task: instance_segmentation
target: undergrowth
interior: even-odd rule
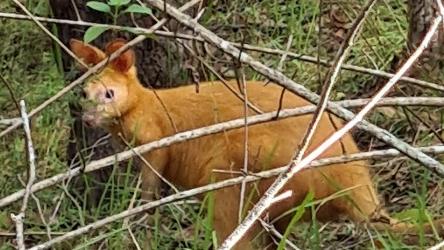
[[[347,29],[344,24],[323,20],[322,29],[318,30],[319,7],[317,1],[306,0],[296,1],[284,1],[266,0],[260,1],[240,0],[236,1],[212,1],[200,22],[221,36],[231,41],[247,43],[269,48],[286,49],[288,38],[292,36],[291,51],[301,54],[319,56],[324,59],[332,59]],[[52,41],[31,22],[6,19],[0,19],[0,73],[11,86],[17,100],[25,99],[29,111],[64,87],[64,77],[56,63],[56,55]],[[114,171],[114,175],[104,184],[106,192],[101,196],[97,208],[85,207],[86,192],[97,183],[90,179],[86,190],[82,192],[71,189],[69,182],[35,194],[40,202],[42,213],[54,236],[139,204],[137,183],[138,177],[130,169],[133,164],[130,160],[128,171]],[[399,217],[422,221],[443,214],[443,186],[441,180],[408,159],[374,163],[375,182],[390,212],[397,213]],[[391,61],[404,50],[407,29],[406,8],[403,0],[384,0],[378,4],[365,23],[364,27],[346,63],[384,70],[389,69]],[[156,249],[209,249],[215,241],[210,218],[212,214],[210,193],[202,203],[172,204],[159,208],[154,217],[153,237],[152,246]],[[32,119],[32,135],[36,149],[39,180],[67,170],[66,155],[71,120],[67,102],[73,97],[68,95],[48,107]],[[293,233],[285,234],[302,249],[372,249],[379,246],[388,249],[400,249],[405,247],[400,240],[383,232],[364,230],[346,222],[323,225],[315,222],[300,226],[295,216]],[[133,246],[128,226],[141,246],[145,243],[146,224],[138,222],[142,215],[130,219],[128,223],[119,221],[74,240],[58,245],[58,249],[120,249]],[[26,180],[27,164],[23,132],[20,128],[0,140],[0,160],[3,164],[0,176],[0,196],[4,197],[22,187],[18,179]],[[407,110],[395,107],[379,109],[371,114],[369,120],[387,129],[400,138],[417,146],[435,144],[439,141]],[[327,68],[288,58],[283,65],[282,71],[297,82],[317,91]],[[364,86],[375,81],[376,77],[343,70],[335,88],[333,99],[338,100],[360,95]],[[48,240],[46,228],[39,215],[35,201],[31,198],[26,219],[26,231],[32,234],[25,237],[29,245]],[[9,217],[10,213],[18,211],[20,204],[16,203],[0,211],[0,249],[13,249],[14,237],[9,234],[14,232],[14,226]],[[339,4],[325,4],[322,14],[334,10],[337,18],[347,22],[354,20],[365,0],[343,1]],[[0,83],[0,118],[19,117],[18,113],[6,87]],[[415,113],[430,123],[442,124],[442,110],[431,111],[426,108],[411,108]],[[27,8],[38,16],[49,16],[47,1],[27,1]],[[277,68],[281,57],[255,52],[250,53],[270,67]],[[366,149],[386,146],[371,137],[356,138]],[[2,0],[0,7],[1,12],[17,12],[12,2]],[[430,244],[430,239],[421,234],[420,248]],[[246,69],[250,79],[264,79],[250,69]],[[310,209],[309,200],[305,205]],[[432,91],[426,94],[435,95]]]

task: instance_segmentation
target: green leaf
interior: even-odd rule
[[[127,4],[132,0],[108,0],[108,4],[112,6],[122,6]]]
[[[126,13],[137,13],[150,15],[152,12],[152,10],[150,8],[136,4],[133,4],[128,7],[128,8],[123,11]]]
[[[108,13],[111,13],[111,7],[106,4],[101,2],[95,1],[88,1],[86,5],[91,8],[97,11]]]
[[[306,208],[314,199],[314,193],[311,191],[309,191],[301,204],[296,207],[296,211],[289,223],[278,246],[278,250],[285,249],[286,241],[285,241],[289,236],[295,223],[301,219],[305,212]]]
[[[86,31],[84,35],[84,42],[87,43],[91,42],[92,41],[102,34],[104,32],[109,29],[108,27],[100,26],[90,26]]]

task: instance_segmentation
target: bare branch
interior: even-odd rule
[[[29,249],[35,250],[48,248],[55,244],[78,236],[84,234],[118,220],[144,212],[156,207],[175,202],[210,191],[214,190],[239,184],[243,181],[250,182],[256,181],[264,178],[268,178],[279,175],[289,167],[287,166],[252,174],[245,177],[243,176],[229,179],[197,188],[192,189],[168,196],[159,200],[151,202],[145,204],[102,219],[90,224],[67,233],[62,236],[52,239],[52,240]],[[390,157],[403,155],[400,152],[394,149],[388,149],[363,153],[359,153],[317,160],[310,163],[310,167],[318,167],[333,164],[367,159],[371,158]],[[439,154],[444,154],[444,145],[441,145],[437,146],[419,148],[417,149],[428,153]]]
[[[0,119],[0,127],[6,126],[10,126],[18,122],[19,122],[20,118],[3,118],[5,119]]]
[[[160,36],[178,39],[195,40],[201,42],[205,42],[204,38],[177,32],[170,32],[157,30],[151,31],[147,28],[124,26],[115,25],[81,21],[77,21],[65,19],[58,19],[35,16],[35,19],[42,22],[57,23],[80,26],[99,26],[122,31],[131,29],[136,33],[140,33],[145,35],[152,34]],[[260,47],[248,44],[244,44],[243,47],[246,50],[255,51],[263,53],[278,55],[286,55],[294,59],[306,62],[320,65],[326,67],[330,67],[335,65],[327,60],[311,56],[299,54],[285,50]],[[345,70],[381,77],[389,79],[394,76],[394,74],[380,70],[347,64],[344,64],[340,67]],[[444,92],[444,86],[434,83],[418,79],[403,76],[400,81],[413,84],[422,87],[436,90]],[[0,12],[0,17],[22,20],[33,20],[29,17],[21,14]],[[229,43],[236,47],[240,48],[242,44],[236,43]]]
[[[41,231],[26,231],[25,230],[24,235],[45,235],[48,233]],[[16,235],[16,233],[10,232],[0,231],[0,237],[15,237]],[[62,235],[66,232],[51,232],[51,235]]]
[[[179,133],[172,136],[166,137],[160,140],[136,147],[134,149],[126,151],[91,162],[85,166],[84,171],[82,167],[72,168],[66,172],[51,177],[34,184],[32,188],[32,192],[36,192],[61,182],[75,176],[79,175],[84,172],[89,172],[100,169],[106,166],[113,165],[116,161],[120,162],[129,159],[134,156],[133,150],[141,154],[145,153],[152,150],[199,137],[237,128],[244,126],[244,119],[240,118],[233,120],[216,124],[206,127]],[[419,105],[436,106],[440,107],[444,106],[444,98],[425,98],[415,97],[411,98],[405,97],[400,98],[385,98],[376,105]],[[308,114],[314,112],[316,107],[312,105],[310,106],[300,107],[293,109],[284,109],[279,112],[279,119]],[[248,117],[248,125],[258,124],[276,119],[277,111]],[[0,200],[0,208],[8,205],[22,198],[24,193],[23,189],[1,199]],[[354,107],[359,107],[367,104],[370,99],[360,99],[338,102],[349,108]]]
[[[316,57],[289,52],[287,54],[284,50],[267,48],[245,44],[244,49],[248,50],[271,54],[280,55],[286,54],[290,57],[294,59],[314,64],[319,64],[325,67],[330,67],[334,65],[333,62],[323,59],[319,59],[319,62]],[[375,76],[382,77],[388,79],[394,76],[394,74],[382,71],[383,70],[372,69],[354,65],[348,64],[343,64],[341,67],[342,69]],[[404,76],[400,78],[400,81],[413,84],[422,87],[439,91],[444,93],[444,86],[434,83],[409,77]],[[240,44],[232,43],[235,47],[240,47]],[[159,36],[166,34],[158,34]]]
[[[40,29],[41,29],[67,53],[85,68],[89,69],[89,66],[86,64],[80,59],[68,48],[53,34],[35,18],[34,17],[32,13],[21,3],[17,0],[13,0],[13,2],[21,8],[36,24]]]
[[[29,167],[28,175],[28,179],[25,191],[25,193],[22,206],[20,212],[24,213],[27,207],[28,199],[32,192],[31,189],[36,177],[36,169],[35,160],[36,158],[34,149],[32,141],[30,126],[29,122],[29,118],[26,112],[26,107],[25,103],[22,99],[20,102],[21,112],[26,139],[27,151]]]
[[[178,194],[179,191],[174,184],[170,182],[157,171],[148,160],[145,159],[139,152],[135,151],[133,146],[120,134],[119,133],[119,137],[128,148],[132,151],[134,155],[138,157],[138,159],[142,161],[143,164],[147,167],[161,180],[165,183]]]
[[[288,53],[291,47],[293,40],[293,35],[290,35],[287,42],[285,53],[283,53],[280,60],[278,65],[277,70],[281,71],[284,65],[284,63],[288,55]]]
[[[218,72],[201,57],[197,55],[196,54],[189,46],[183,43],[181,43],[193,57],[197,58],[205,67],[221,81],[224,86],[238,98],[243,101],[246,99],[231,86],[229,84]],[[249,101],[247,101],[247,103],[248,107],[255,111],[255,112],[259,114],[263,113],[258,107]]]
[[[239,56],[241,62],[247,64],[255,70],[266,77],[271,79],[280,85],[313,103],[319,103],[319,96],[293,81],[280,72],[270,68],[255,60],[246,53],[241,51],[228,42],[207,29],[195,21],[189,16],[170,5],[159,0],[147,0],[148,3],[172,16],[179,22],[191,28],[197,33],[201,35],[204,39],[234,57]],[[419,162],[424,166],[440,175],[444,175],[444,170],[441,163],[423,153],[416,150],[410,145],[400,140],[395,136],[391,134],[387,131],[376,126],[366,121],[362,120],[357,126],[359,128],[370,133],[379,139],[396,148],[414,160]],[[345,120],[350,121],[356,116],[353,113],[334,103],[329,102],[327,108],[330,112]],[[164,6],[167,6],[167,10],[164,10]]]
[[[370,0],[367,4],[363,9],[358,17],[357,17],[343,42],[340,47],[333,61],[333,66],[328,72],[324,84],[323,84],[319,102],[315,111],[312,119],[309,125],[302,141],[300,145],[300,148],[294,158],[296,162],[300,161],[308,148],[318,126],[324,112],[326,108],[329,97],[335,83],[340,72],[341,67],[347,57],[362,26],[368,15],[375,4],[377,0]]]
[[[137,182],[135,187],[134,190],[135,190],[131,198],[130,203],[128,207],[128,209],[129,209],[133,208],[136,201],[137,196],[138,192],[138,190],[140,190],[141,185],[142,181],[142,177],[141,172],[138,176]],[[129,223],[129,217],[128,217],[124,219],[122,224],[122,228],[127,227],[128,227]]]
[[[138,243],[136,238],[133,233],[131,228],[129,227],[128,226],[127,230],[130,235],[131,239],[132,239],[133,243],[135,246],[137,250],[142,250],[142,249]]]
[[[203,38],[182,33],[156,30],[152,31],[146,28],[125,26],[106,24],[82,21],[77,21],[65,19],[58,19],[34,16],[36,20],[43,22],[57,23],[80,26],[95,26],[106,27],[112,29],[125,31],[124,30],[132,29],[136,33],[142,33],[145,35],[151,34],[178,39],[195,40],[201,42],[206,42]],[[248,44],[244,44],[244,49],[248,50],[277,55],[286,55],[292,58],[310,63],[316,64],[320,63],[322,66],[327,67],[333,66],[334,64],[324,59],[319,59],[316,57],[294,53],[286,50],[267,48]],[[394,76],[394,74],[375,69],[372,69],[354,65],[344,64],[340,68],[347,70],[386,78],[390,78]],[[403,82],[410,83],[423,87],[444,92],[444,87],[435,83],[430,82],[409,77],[403,77],[399,79]],[[0,12],[0,17],[22,20],[33,20],[29,17],[21,14]],[[242,44],[236,43],[230,43],[234,46],[240,48]]]
[[[82,20],[78,9],[76,4],[74,0],[71,0],[71,5],[72,3],[73,8],[78,20],[80,21]]]
[[[444,18],[444,8],[443,4],[441,0],[436,0],[439,10],[439,12],[442,18]]]
[[[435,19],[433,24],[430,28],[420,45],[393,77],[387,83],[371,100],[357,115],[315,149],[303,159],[299,162],[295,160],[291,163],[289,169],[284,174],[280,175],[264,194],[254,207],[250,210],[248,215],[244,220],[221,245],[218,249],[231,249],[241,238],[245,233],[271,204],[274,197],[294,174],[307,166],[333,144],[348,132],[352,128],[362,121],[364,117],[375,105],[396,83],[399,79],[413,64],[420,56],[426,48],[442,21],[442,17],[440,16]],[[428,166],[436,172],[444,173],[444,168],[439,162],[427,156],[431,160]]]
[[[24,237],[23,230],[24,232],[23,223],[23,214],[21,213],[20,212],[17,216],[13,214],[11,214],[11,218],[15,223],[16,233],[17,249],[21,250],[25,250],[26,248],[24,242]]]
[[[441,242],[427,249],[428,250],[439,250],[443,248],[444,246],[444,241]]]
[[[238,70],[240,74],[240,82],[242,89],[241,93],[242,92],[244,99],[244,110],[243,108],[244,116],[244,159],[242,171],[245,173],[249,172],[248,171],[248,165],[249,161],[248,156],[249,156],[248,151],[248,139],[249,135],[248,118],[248,95],[247,86],[244,70],[242,65],[240,63],[240,69]],[[242,220],[242,213],[244,206],[244,201],[246,189],[246,182],[242,181],[241,186],[239,201],[239,205],[238,218],[239,224]]]
[[[276,229],[273,225],[268,223],[261,219],[259,219],[259,221],[265,230],[281,240],[283,239],[283,235],[277,230]],[[285,238],[285,242],[291,249],[296,250],[301,250],[296,245],[289,240]]]
[[[34,195],[36,194],[31,193],[31,196],[36,204],[39,215],[42,222],[45,226],[46,230],[46,232],[48,239],[51,239],[51,229],[44,216],[43,211],[41,207],[40,200]],[[26,183],[18,176],[18,178],[21,184],[25,187],[26,187]]]
[[[32,141],[31,132],[28,115],[26,109],[25,101],[21,100],[19,104],[20,106],[21,117],[23,121],[27,150],[29,168],[28,173],[28,179],[25,190],[24,194],[23,201],[20,211],[18,215],[11,214],[11,217],[16,224],[16,232],[17,246],[19,250],[24,250],[25,248],[23,232],[23,220],[24,220],[29,198],[32,193],[31,188],[36,178],[35,153]]]

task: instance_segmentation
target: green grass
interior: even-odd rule
[[[224,3],[208,7],[200,23],[216,30],[219,35],[231,41],[246,42],[264,47],[285,49],[289,37],[293,36],[291,52],[316,56],[319,51],[321,58],[332,59],[338,46],[338,40],[335,36],[341,33],[340,28],[333,28],[326,22],[320,38],[316,27],[319,10],[316,1],[307,0],[295,1],[277,1],[271,0],[255,1],[241,0]],[[61,89],[65,84],[56,62],[56,56],[49,38],[31,22],[0,19],[0,72],[11,85],[17,98],[26,100],[29,111]],[[46,220],[50,218],[55,205],[61,200],[58,212],[50,226],[52,232],[65,232],[128,208],[134,193],[141,191],[136,188],[137,178],[130,170],[117,170],[115,166],[113,176],[105,183],[106,193],[99,198],[99,205],[92,210],[84,206],[88,190],[98,184],[92,178],[84,177],[88,185],[85,192],[78,192],[68,184],[65,192],[62,186],[53,187],[37,194]],[[374,166],[375,180],[384,200],[393,202],[387,205],[390,212],[413,211],[413,220],[427,220],[429,215],[436,216],[443,215],[443,182],[411,161],[404,160]],[[365,23],[364,28],[346,63],[387,70],[393,57],[404,49],[407,29],[406,7],[401,0],[386,0],[380,2]],[[158,209],[153,232],[153,246],[158,249],[207,249],[214,241],[211,222],[213,201],[210,194],[202,204],[180,205],[168,205]],[[69,95],[51,105],[33,119],[32,124],[33,137],[38,159],[38,180],[66,170],[66,146],[68,142],[71,118],[68,114],[68,100],[73,97]],[[295,213],[295,226],[285,234],[301,248],[320,249],[330,246],[339,248],[352,247],[369,249],[373,246],[367,231],[360,229],[349,223],[322,225],[314,222],[308,225],[297,225],[299,213]],[[9,194],[22,187],[16,175],[26,179],[27,164],[22,130],[18,129],[0,141],[0,160],[3,164],[0,176],[0,197]],[[434,136],[417,121],[399,108],[393,108],[395,115],[389,117],[388,112],[382,110],[372,113],[370,120],[410,143],[415,138],[415,145],[427,145],[439,143]],[[120,220],[103,228],[57,246],[58,249],[94,249],[101,245],[107,249],[120,249],[124,246],[134,246],[127,230]],[[284,64],[283,71],[288,76],[295,75],[293,79],[315,91],[319,88],[318,66],[289,58]],[[335,87],[333,99],[341,99],[359,94],[365,84],[369,84],[375,79],[371,76],[343,71]],[[0,117],[15,117],[19,116],[4,85],[0,85]],[[30,200],[26,221],[26,230],[44,232],[45,227],[39,217],[35,202]],[[397,249],[405,247],[396,236],[389,236],[383,232],[371,232],[386,249]],[[340,16],[352,21],[365,1],[357,0],[355,5],[348,1],[342,1],[340,6],[343,10]],[[0,212],[0,230],[13,232],[14,228],[8,215],[19,210],[19,204],[15,204]],[[425,120],[433,124],[441,124],[442,111],[424,108],[412,109]],[[47,1],[27,0],[27,7],[37,15],[48,16]],[[280,57],[254,52],[253,55],[269,66],[277,68]],[[146,237],[144,223],[139,223],[131,227],[137,241],[142,245]],[[12,249],[12,237],[0,237],[0,249]],[[10,2],[1,1],[0,11],[12,12],[16,10]],[[46,235],[28,237],[29,243],[35,243],[47,240]],[[250,69],[246,69],[250,79],[264,79]],[[421,235],[421,243],[427,245],[433,242]],[[321,75],[325,75],[327,69],[321,68]],[[358,138],[368,145],[367,138]],[[135,223],[140,216],[129,220]],[[414,127],[408,122],[409,117],[413,121]],[[325,6],[325,12],[332,6]],[[438,95],[432,92],[426,93],[430,95]],[[132,161],[127,164],[132,168]]]
[[[29,111],[48,98],[64,86],[64,81],[54,64],[50,40],[29,22],[19,22],[2,19],[0,23],[0,37],[2,37],[2,45],[0,49],[0,72],[13,88],[16,99],[25,99]],[[65,136],[69,128],[68,124],[70,117],[66,116],[67,112],[66,98],[54,104],[32,120],[33,138],[38,155],[38,168],[39,176],[53,174],[65,167],[64,158],[66,142]],[[27,168],[22,129],[18,130],[6,137],[1,139],[0,160],[3,164],[3,173],[0,179],[0,194],[4,196],[20,185],[16,181],[16,175],[24,172]],[[2,117],[20,117],[12,101],[6,88],[2,83],[0,90],[0,108]],[[14,11],[9,4],[2,2],[0,6],[1,11]],[[27,3],[32,8],[41,9],[41,5]]]

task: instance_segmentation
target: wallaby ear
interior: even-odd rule
[[[90,65],[94,65],[106,58],[106,56],[104,52],[97,48],[91,45],[85,43],[76,39],[71,39],[70,42],[70,48],[77,57],[82,60],[85,64]]]
[[[116,70],[120,72],[124,73],[128,72],[130,68],[134,65],[135,61],[135,54],[133,50],[129,49],[124,52],[118,57],[111,62],[111,67]],[[105,48],[105,52],[108,56],[126,44],[126,40],[119,38],[108,43]]]

